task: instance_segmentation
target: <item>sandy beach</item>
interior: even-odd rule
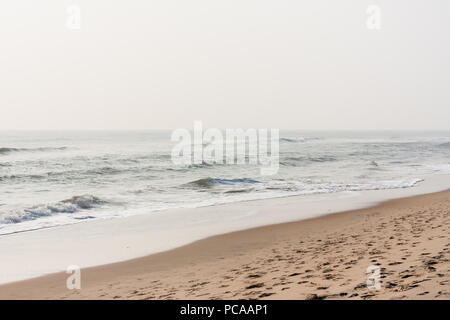
[[[266,299],[450,299],[450,191],[429,194],[388,201],[371,208],[344,212],[297,222],[286,223],[250,229],[212,237],[172,250],[124,262],[82,269],[82,290],[66,290],[67,273],[59,273],[0,286],[0,299]],[[367,281],[366,269],[371,265],[380,266],[382,282],[380,290],[369,290],[366,285]]]

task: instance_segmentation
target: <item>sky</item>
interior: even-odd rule
[[[0,130],[83,130],[192,128],[194,120],[202,121],[205,127],[228,128],[269,128],[311,130],[450,130],[450,2],[446,0],[338,0],[189,0],[135,0],[131,1],[99,0],[9,0],[0,2]],[[379,29],[368,28],[367,20],[374,17],[366,10],[371,4],[380,9]],[[80,29],[73,29],[73,11],[67,10],[72,6],[80,9]]]

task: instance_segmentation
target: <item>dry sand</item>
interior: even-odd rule
[[[0,299],[264,299],[450,299],[450,191],[436,193],[389,201],[372,208],[345,212],[303,221],[263,227],[216,236],[169,251],[134,260],[81,270],[82,290],[66,290],[67,274],[61,273],[0,286]],[[369,290],[366,285],[367,278],[366,269],[371,265],[379,265],[382,281],[380,290]]]

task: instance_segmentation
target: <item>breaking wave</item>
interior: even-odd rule
[[[13,212],[0,220],[0,223],[7,224],[25,222],[23,221],[35,220],[42,217],[46,217],[63,213],[73,213],[98,207],[107,202],[91,195],[80,195],[82,196],[77,196],[51,204],[47,204],[35,206]]]

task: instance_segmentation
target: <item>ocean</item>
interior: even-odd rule
[[[300,195],[347,193],[369,190],[412,188],[421,183],[427,175],[450,173],[450,132],[330,132],[281,131],[279,142],[280,157],[278,174],[266,176],[260,176],[260,166],[256,164],[213,164],[175,165],[171,158],[171,151],[175,144],[170,138],[172,130],[155,131],[39,131],[0,131],[0,235],[8,234],[83,222],[98,219],[110,219],[142,214],[148,214],[176,208],[191,208],[243,201]]]

